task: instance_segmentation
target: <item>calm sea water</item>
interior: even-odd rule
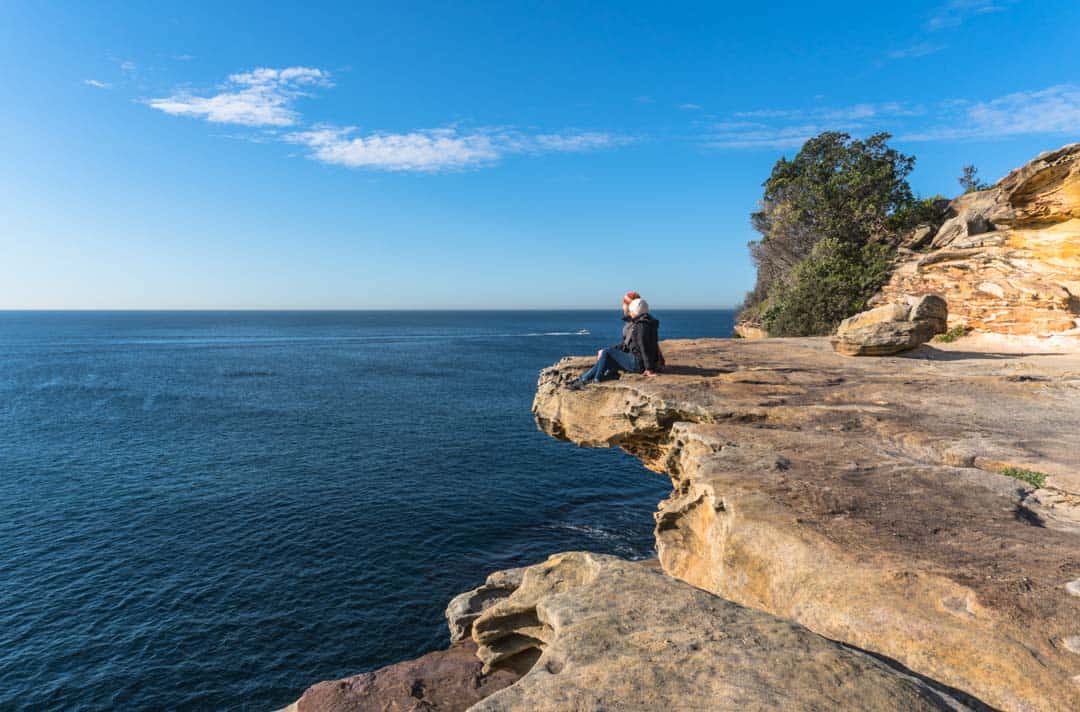
[[[448,644],[442,612],[450,596],[477,585],[489,571],[541,560],[557,550],[586,549],[634,557],[652,555],[651,513],[669,484],[618,452],[582,450],[538,433],[529,412],[538,370],[566,354],[588,354],[620,337],[617,312],[206,313],[0,313],[0,709],[265,710],[289,704],[309,684],[382,666]],[[733,314],[720,311],[660,312],[662,338],[730,336]]]

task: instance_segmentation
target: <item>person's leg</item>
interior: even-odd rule
[[[637,358],[631,353],[615,349],[610,351],[609,356],[612,363],[622,370],[634,373],[638,371],[639,366]]]
[[[585,372],[578,380],[582,383],[587,383],[592,380],[596,379],[599,373],[598,368],[600,362],[598,358],[596,363]]]
[[[626,371],[636,373],[639,369],[638,359],[633,354],[617,349],[604,349],[601,355],[603,362],[599,370],[599,379],[614,378],[621,371]]]
[[[632,354],[616,349],[605,348],[601,351],[596,364],[580,377],[580,382],[584,384],[593,381],[597,382],[613,377],[620,371],[637,372],[638,366],[636,357]]]
[[[591,381],[599,382],[603,376],[609,362],[605,355],[608,349],[601,350],[601,352],[595,364],[578,379],[580,383],[585,384]]]
[[[602,350],[595,366],[595,376],[594,381],[599,382],[607,378],[612,367],[612,362],[609,353],[609,349],[604,349]]]

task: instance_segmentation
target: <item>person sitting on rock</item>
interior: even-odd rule
[[[643,299],[638,292],[631,290],[624,295],[622,302],[623,317],[622,318],[624,324],[621,344],[628,343],[634,320],[629,311],[629,305],[634,299]],[[658,343],[657,348],[657,372],[663,369],[666,364],[666,360]]]
[[[571,385],[571,389],[580,389],[590,382],[598,382],[615,376],[621,371],[643,374],[648,377],[655,377],[659,359],[658,330],[660,322],[649,314],[649,306],[645,300],[639,297],[631,300],[627,306],[627,312],[630,320],[624,330],[624,338],[620,344],[598,351],[596,364]]]

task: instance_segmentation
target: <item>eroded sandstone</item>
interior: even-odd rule
[[[570,552],[526,569],[519,589],[483,612],[472,626],[480,656],[496,669],[505,665],[528,670],[519,681],[472,706],[474,712],[594,710],[804,710],[862,709],[907,711],[967,708],[950,696],[867,655],[814,634],[799,625],[732,603],[636,562],[582,552]]]
[[[541,374],[534,410],[539,427],[554,436],[587,446],[620,446],[673,479],[673,493],[656,514],[657,548],[665,572],[735,602],[798,622],[825,637],[877,653],[993,706],[1010,710],[1080,710],[1080,657],[1068,645],[1080,631],[1080,600],[1068,587],[1080,577],[1080,354],[1021,355],[968,350],[964,345],[924,347],[900,357],[853,361],[832,353],[825,339],[665,342],[669,371],[658,380],[632,376],[574,392],[562,387],[587,365],[588,359],[566,359]],[[997,473],[1009,466],[1048,474],[1040,490]]]
[[[920,297],[907,297],[903,302],[884,305],[857,314],[842,321],[831,341],[835,352],[848,356],[876,356],[891,355],[908,351],[929,341],[936,335],[946,332],[948,311],[946,302],[937,295],[928,294]]]
[[[925,229],[915,231],[905,243],[912,249],[902,254],[892,277],[877,299],[887,303],[904,294],[936,293],[946,298],[951,307],[951,323],[963,323],[976,330],[1014,335],[1047,335],[1077,332],[1077,320],[1080,315],[1080,144],[1073,144],[1045,153],[1010,174],[990,189],[957,197],[947,207],[948,218],[932,236]]]

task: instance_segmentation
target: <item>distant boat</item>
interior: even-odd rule
[[[576,333],[579,335],[590,335],[590,331],[586,329],[581,329]]]

